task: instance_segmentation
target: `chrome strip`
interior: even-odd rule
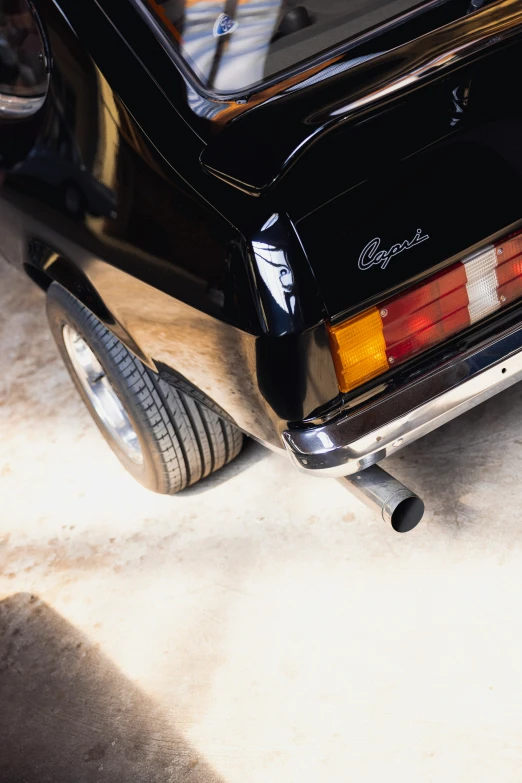
[[[16,96],[0,92],[0,117],[21,118],[31,116],[41,109],[46,99],[46,95],[32,96]]]
[[[328,477],[339,477],[356,473],[394,453],[410,443],[472,408],[522,379],[522,326],[443,367],[437,371],[362,409],[321,426],[298,430],[288,430],[283,433],[283,442],[294,463],[299,469]]]

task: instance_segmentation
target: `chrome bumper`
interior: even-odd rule
[[[444,365],[433,372],[374,402],[322,425],[284,431],[283,437],[284,444],[294,464],[301,470],[328,477],[340,477],[356,473],[374,464],[522,379],[522,327],[518,327]]]

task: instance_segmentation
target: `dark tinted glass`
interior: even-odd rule
[[[313,56],[361,34],[415,8],[434,4],[412,0],[145,0],[161,19],[165,28],[177,42],[182,55],[205,86],[216,92],[233,92],[252,86]]]

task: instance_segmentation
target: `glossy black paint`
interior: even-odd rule
[[[0,145],[3,158],[1,205],[13,233],[0,238],[3,251],[43,286],[56,279],[95,312],[141,359],[165,373],[185,378],[249,434],[276,448],[288,423],[311,418],[340,404],[324,319],[364,306],[521,219],[522,103],[517,97],[522,46],[518,43],[498,49],[408,97],[401,96],[318,139],[271,189],[257,198],[209,174],[200,161],[227,138],[237,138],[226,155],[267,161],[265,153],[285,154],[303,115],[295,115],[297,103],[315,111],[347,88],[338,78],[306,86],[307,73],[296,73],[280,85],[303,84],[298,97],[277,101],[277,84],[249,98],[220,99],[221,112],[211,118],[194,115],[186,101],[186,83],[170,51],[162,45],[136,8],[125,0],[39,0],[35,5],[47,34],[52,55],[49,96],[41,113],[25,121],[0,121]],[[385,269],[358,270],[357,259],[364,245],[376,235],[385,245],[411,238],[418,227],[430,234],[430,242],[398,257]],[[409,21],[409,35],[424,32],[431,16]],[[407,34],[403,28],[385,32],[398,41]]]
[[[395,165],[384,166],[378,174],[313,213],[298,224],[298,230],[307,249],[329,312],[332,316],[360,308],[362,304],[378,301],[416,276],[469,251],[475,245],[486,244],[490,237],[520,219],[521,158],[519,145],[522,138],[522,117],[493,120],[479,132],[474,128],[450,135],[445,141]],[[391,259],[387,265],[375,264],[360,269],[359,258],[365,264],[363,251],[374,238],[380,242],[379,250],[388,250],[406,241],[411,241],[419,229],[428,239]],[[361,204],[372,205],[369,210],[361,210]]]
[[[401,99],[438,77],[445,76],[470,59],[466,52],[474,52],[480,46],[494,48],[504,44],[504,40],[519,35],[522,28],[522,17],[518,0],[501,0],[490,7],[439,28],[428,34],[395,47],[387,34],[372,42],[371,48],[360,47],[327,64],[306,81],[286,86],[275,99],[262,101],[230,123],[209,145],[202,156],[203,164],[215,175],[253,195],[258,195],[276,183],[312,145],[343,124],[356,122],[368,116],[375,104],[367,100],[368,96],[383,91],[379,106],[399,95]],[[272,140],[275,127],[278,132],[278,142],[275,146]],[[245,136],[255,141],[252,145],[244,144]],[[459,6],[450,3],[452,9]]]
[[[310,266],[294,226],[287,215],[273,213],[259,231],[252,235],[248,250],[248,254],[257,297],[259,320],[265,333],[280,336],[302,332],[321,315],[325,315],[324,307]]]

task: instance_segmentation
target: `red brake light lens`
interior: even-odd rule
[[[388,360],[391,363],[398,362],[441,341],[464,328],[470,324],[468,309],[469,301],[466,286],[467,279],[463,265],[458,264],[434,276],[426,283],[420,285],[411,291],[384,304],[381,309]]]
[[[348,391],[376,376],[458,333],[509,303],[522,297],[522,230],[458,263],[454,264],[417,285],[371,309],[338,325],[329,327],[332,351],[341,391]],[[361,323],[364,318],[364,365],[361,350],[361,330],[355,326]]]
[[[518,235],[497,246],[497,271],[499,299],[502,304],[510,302],[522,296],[522,235]]]

